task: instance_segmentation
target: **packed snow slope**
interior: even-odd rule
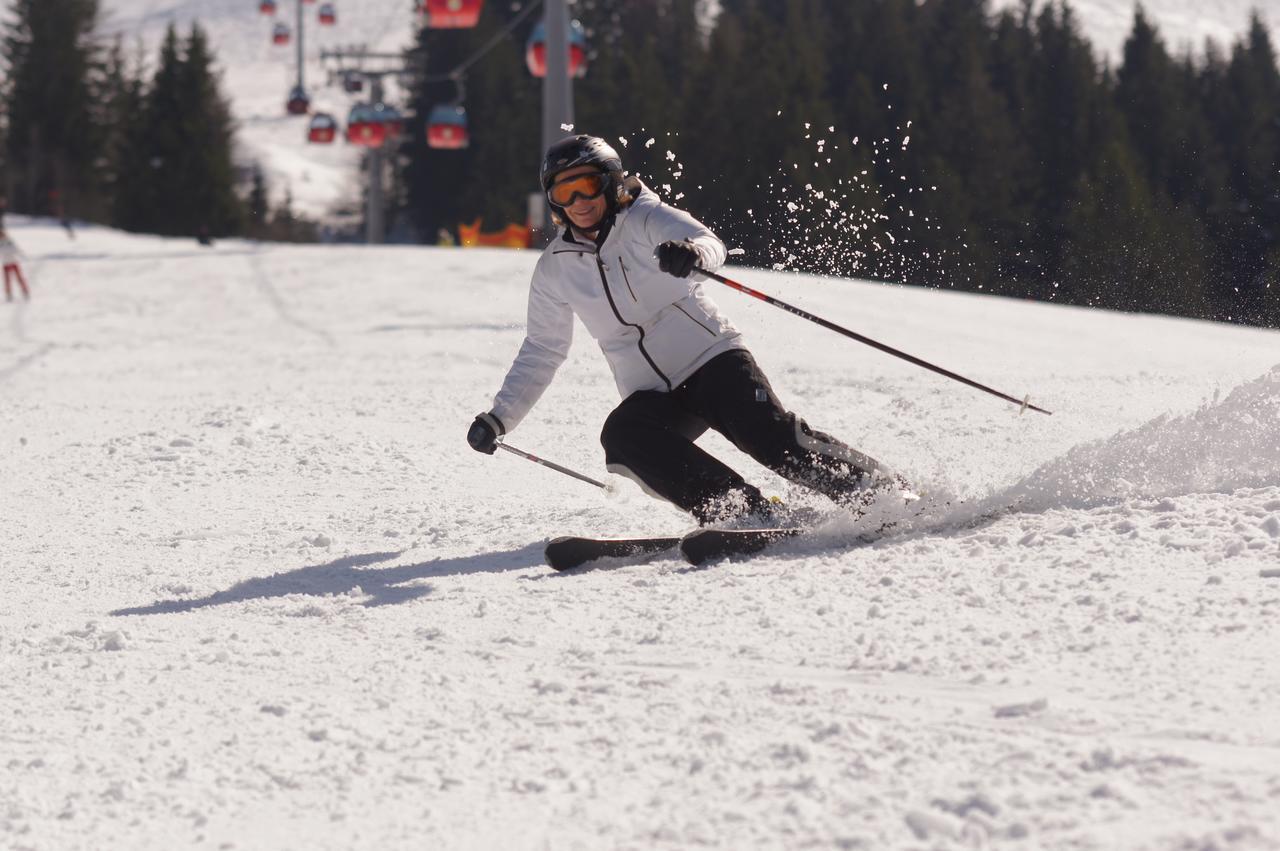
[[[215,248],[89,229],[71,243],[57,227],[15,220],[11,232],[27,253],[33,300],[0,308],[0,847],[16,849],[424,849],[778,848],[1277,849],[1280,834],[1280,333],[738,268],[742,281],[1055,411],[1033,415],[870,350],[721,287],[712,294],[742,329],[783,399],[809,421],[898,466],[936,503],[930,522],[868,546],[854,544],[855,525],[815,498],[824,529],[753,558],[693,569],[672,556],[556,575],[540,559],[551,535],[680,532],[689,521],[625,482],[613,496],[508,454],[477,455],[463,441],[472,416],[486,408],[520,342],[532,253],[422,248],[284,247],[225,241]],[[617,398],[602,356],[582,332],[568,363],[512,443],[603,479],[598,429]],[[767,489],[803,506],[807,499],[711,436],[704,443]]]
[[[271,23],[279,19],[293,27],[297,0],[280,0],[276,18],[261,16],[256,0],[101,0],[102,16],[101,33],[109,39],[119,35],[130,52],[140,43],[152,71],[166,28],[173,22],[184,34],[197,19],[209,34],[222,74],[222,89],[239,124],[237,160],[244,166],[261,165],[278,201],[289,188],[298,211],[319,219],[329,218],[336,207],[357,205],[360,198],[359,151],[340,141],[332,145],[311,145],[305,139],[306,117],[286,116],[283,106],[295,79],[295,46],[280,47],[270,44]],[[336,27],[316,25],[316,4],[306,5],[306,82],[315,110],[331,112],[343,120],[355,101],[338,87],[327,87],[325,71],[320,61],[320,50],[361,45],[373,51],[397,52],[412,44],[418,21],[412,0],[334,0],[339,15]],[[1202,51],[1206,37],[1228,46],[1247,29],[1250,12],[1256,8],[1270,27],[1280,23],[1280,0],[1144,0],[1146,16],[1158,26],[1170,49]],[[1113,66],[1119,63],[1124,40],[1132,26],[1135,4],[1121,0],[1070,0],[1082,30]],[[1022,0],[994,0],[993,11],[1018,6]],[[403,107],[403,96],[393,87],[388,98]]]
[[[1202,54],[1207,40],[1212,40],[1225,51],[1248,30],[1251,15],[1256,12],[1274,36],[1280,20],[1280,0],[1141,0],[1141,4],[1128,0],[1068,0],[1083,33],[1092,42],[1098,55],[1117,67],[1122,60],[1123,45],[1132,29],[1135,9],[1140,4],[1148,20],[1158,28],[1167,47],[1175,54],[1190,52],[1198,56]],[[994,0],[991,5],[994,10],[1018,9],[1024,0]],[[1047,0],[1035,0],[1035,7],[1042,8]]]

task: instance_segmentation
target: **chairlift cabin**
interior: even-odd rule
[[[546,77],[546,32],[544,23],[539,22],[530,34],[526,44],[526,64],[532,75],[539,78]],[[584,76],[586,72],[586,41],[585,32],[580,22],[572,19],[569,29],[569,72],[571,76],[578,77]]]
[[[287,112],[291,115],[304,115],[310,110],[310,99],[305,90],[300,87],[295,86],[290,92],[286,105]]]
[[[455,104],[441,104],[434,107],[429,115],[427,125],[427,141],[430,148],[437,149],[454,150],[466,148],[469,144],[469,132],[466,112],[463,106]]]
[[[345,75],[343,78],[343,87],[345,92],[352,94],[361,93],[364,87],[364,82],[362,78],[354,75]]]
[[[317,113],[310,119],[308,130],[308,142],[316,144],[330,144],[335,141],[338,125],[336,119],[328,113]]]
[[[427,28],[442,29],[471,28],[476,26],[483,7],[483,0],[421,0],[419,10],[425,17]]]
[[[328,26],[336,24],[337,15],[335,7],[333,3],[325,3],[318,8],[318,19],[320,24]]]
[[[291,31],[289,27],[282,22],[277,22],[274,26],[272,36],[272,40],[275,45],[286,45],[290,43],[291,37]]]
[[[277,5],[276,0],[262,0],[259,4],[259,10],[261,14],[274,16],[277,11]]]

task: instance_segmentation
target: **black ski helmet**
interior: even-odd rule
[[[558,175],[562,172],[578,166],[589,165],[596,167],[611,180],[605,195],[610,213],[616,212],[620,200],[625,194],[622,160],[616,150],[600,137],[581,134],[562,139],[549,147],[544,157],[540,171],[540,180],[544,193],[548,191]],[[558,225],[565,218],[563,210],[555,204],[550,204]]]

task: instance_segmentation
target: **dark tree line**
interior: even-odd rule
[[[198,24],[182,35],[171,26],[150,71],[143,55],[129,56],[120,40],[105,45],[95,37],[99,0],[13,0],[0,24],[0,137],[0,192],[7,192],[11,211],[97,221],[132,231],[179,236],[248,234],[288,238],[298,227],[287,206],[272,213],[260,177],[246,202],[236,194],[238,176],[232,162],[233,125],[228,104],[219,89],[214,56],[205,33]]]
[[[1117,68],[1096,57],[1067,3],[1034,4],[993,16],[985,0],[721,0],[722,11],[709,32],[700,30],[695,0],[580,0],[576,10],[591,37],[591,71],[575,85],[577,129],[617,140],[630,170],[714,226],[747,263],[1075,303],[1280,325],[1280,74],[1269,35],[1256,16],[1248,33],[1227,51],[1211,46],[1199,57],[1172,54],[1140,8]],[[417,126],[406,149],[404,204],[424,235],[482,216],[493,227],[525,217],[525,194],[536,189],[541,84],[525,72],[520,52],[531,21],[466,77],[473,146],[462,153],[429,151]],[[422,32],[431,72],[451,69],[518,11],[490,3],[482,27],[471,33]],[[419,114],[455,94],[449,83],[418,87],[413,106]]]

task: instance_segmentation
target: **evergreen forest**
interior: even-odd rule
[[[1239,42],[1174,53],[1138,5],[1119,65],[1105,63],[1086,39],[1068,2],[1031,3],[997,15],[981,0],[721,0],[722,12],[709,28],[697,17],[698,0],[579,0],[575,12],[589,33],[590,71],[575,83],[575,131],[605,136],[656,192],[710,224],[747,265],[884,280],[1102,307],[1280,326],[1280,73],[1271,37],[1258,17]],[[537,190],[541,89],[521,63],[524,29],[468,72],[466,89],[472,145],[463,152],[428,150],[418,124],[406,145],[403,204],[424,235],[482,216],[489,227],[526,218],[526,193]],[[434,74],[457,66],[519,11],[490,4],[482,25],[470,33],[423,31],[418,39]],[[451,82],[419,86],[412,106],[420,113],[455,96]]]

